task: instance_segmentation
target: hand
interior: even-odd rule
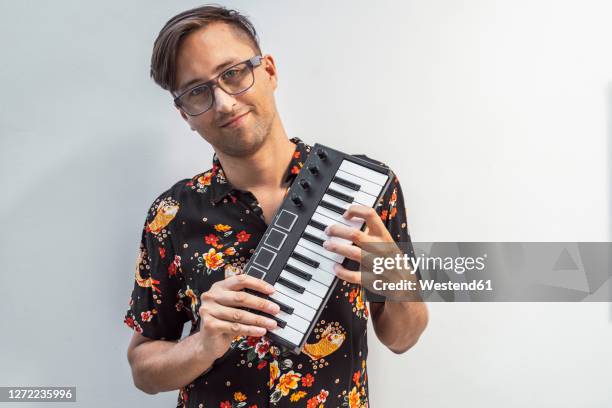
[[[214,283],[209,290],[200,295],[201,305],[199,309],[200,321],[200,336],[202,340],[202,349],[214,354],[216,359],[225,353],[236,336],[263,336],[267,330],[276,328],[277,324],[274,320],[239,308],[245,307],[262,311],[273,315],[279,312],[279,306],[273,302],[241,290],[247,288],[269,295],[274,292],[274,287],[262,280],[245,274],[231,276]]]
[[[365,231],[361,231],[355,228],[349,227],[343,224],[334,224],[327,227],[325,232],[328,236],[343,238],[352,242],[355,245],[352,245],[329,239],[325,241],[323,245],[325,249],[334,252],[354,261],[361,263],[362,250],[366,244],[387,243],[395,243],[376,211],[372,208],[361,205],[351,205],[343,215],[344,218],[349,219],[356,217],[363,219],[366,225]],[[351,271],[336,263],[334,270],[338,277],[351,283],[361,284],[361,271]],[[369,245],[366,250],[373,252],[377,250],[381,246]],[[383,256],[390,256],[386,252]]]

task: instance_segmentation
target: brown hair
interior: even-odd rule
[[[176,57],[180,46],[184,38],[191,32],[215,22],[222,22],[230,25],[238,35],[246,39],[257,53],[261,54],[258,38],[254,27],[247,17],[235,10],[216,5],[207,5],[185,11],[171,18],[160,31],[154,43],[150,71],[151,78],[162,88],[171,92],[176,91]]]

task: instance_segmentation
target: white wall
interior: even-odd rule
[[[281,75],[277,103],[289,134],[377,158],[390,164],[402,180],[414,241],[602,241],[611,239],[612,54],[610,50],[612,3],[605,1],[430,0],[426,1],[227,2],[250,15],[260,32],[264,51],[274,54]],[[210,167],[211,149],[181,121],[167,95],[147,78],[151,46],[159,28],[174,14],[201,2],[142,1],[91,3],[67,0],[59,2],[0,2],[0,182],[4,193],[0,205],[0,300],[2,320],[0,385],[78,385],[79,406],[173,406],[176,392],[150,397],[133,388],[125,353],[130,334],[121,322],[131,288],[137,244],[146,209],[156,195],[175,181]],[[402,356],[393,355],[371,337],[369,367],[372,406],[470,407],[609,407],[612,403],[612,321],[610,304],[508,304],[430,304],[430,325],[417,347]]]

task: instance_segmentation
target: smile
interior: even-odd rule
[[[239,125],[243,122],[244,118],[249,112],[247,110],[247,112],[239,116],[220,126],[220,127],[224,128],[229,127],[234,127]]]

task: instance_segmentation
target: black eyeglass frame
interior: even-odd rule
[[[229,67],[215,77],[205,82],[197,84],[182,92],[177,96],[173,100],[176,107],[181,108],[188,116],[198,116],[210,110],[215,105],[215,100],[214,87],[217,86],[229,95],[238,95],[243,93],[250,89],[254,84],[255,80],[254,75],[254,68],[260,65],[263,58],[261,55],[256,55],[247,60],[239,62]],[[232,69],[240,65],[246,63],[250,70],[252,77],[252,83],[246,89],[234,93],[228,92],[219,82],[219,78]],[[211,91],[211,103],[206,109],[199,113],[195,114],[189,113],[182,107],[180,99],[182,96],[193,90],[206,85]]]

